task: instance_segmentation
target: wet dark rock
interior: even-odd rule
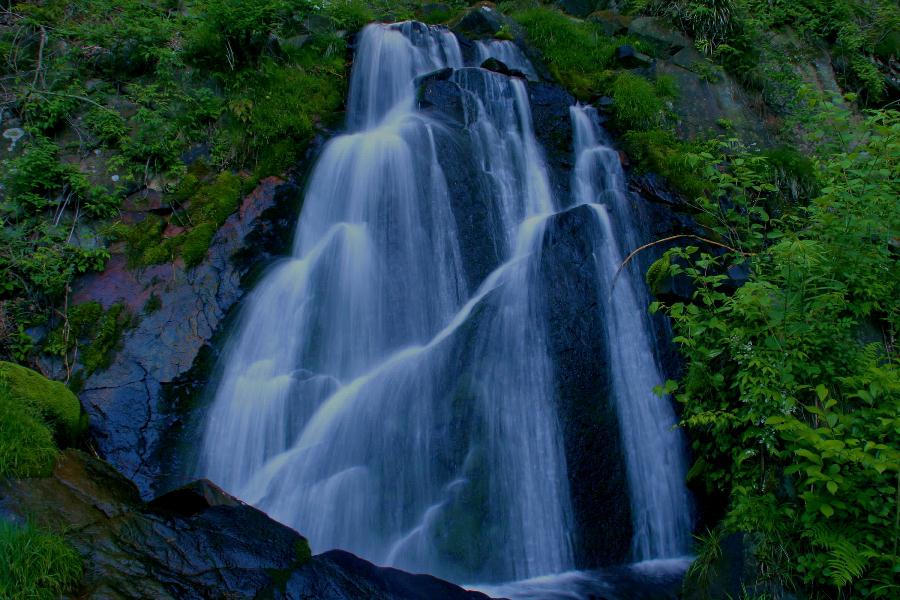
[[[374,600],[488,600],[488,596],[477,592],[470,591],[428,575],[412,575],[395,569],[378,567],[347,552],[335,550],[316,556],[305,566],[293,572],[284,589],[284,598],[297,599],[357,600],[362,598]]]
[[[480,6],[467,13],[453,29],[457,33],[461,35],[475,38],[495,35],[505,26],[515,25],[510,20],[495,9],[488,6]]]
[[[425,598],[482,599],[486,597],[430,577],[381,568],[343,552],[332,552],[312,558],[306,538],[203,480],[144,504],[135,486],[106,463],[71,449],[62,454],[51,478],[0,482],[0,518],[21,523],[27,519],[39,526],[61,534],[83,558],[84,575],[77,598],[131,599],[284,598],[416,600]]]
[[[121,347],[111,367],[88,378],[84,383],[80,398],[90,418],[91,429],[100,454],[137,484],[143,495],[149,496],[160,471],[155,458],[162,435],[173,422],[162,399],[162,387],[189,371],[200,350],[213,336],[228,311],[244,293],[240,281],[261,260],[283,250],[291,232],[300,192],[297,185],[273,177],[263,181],[243,202],[238,212],[230,217],[214,238],[205,260],[197,268],[187,269],[179,258],[174,264],[152,266],[140,271],[128,270],[123,254],[114,255],[104,272],[82,277],[73,293],[72,302],[99,301],[104,307],[123,302],[133,314],[140,316],[137,326],[124,334]],[[160,308],[148,314],[142,314],[151,296],[159,299]]]
[[[632,527],[624,459],[615,407],[611,401],[608,352],[601,305],[597,287],[597,270],[593,253],[593,240],[601,235],[592,208],[579,206],[553,217],[547,225],[542,251],[541,272],[546,285],[544,303],[548,312],[549,351],[556,370],[557,393],[575,521],[577,560],[578,567],[618,564],[628,559]]]
[[[490,58],[484,61],[483,61],[480,67],[487,70],[502,74],[507,76],[511,76],[511,70],[505,63],[495,58]]]
[[[607,6],[609,0],[556,0],[555,3],[560,9],[569,14],[578,17],[583,18],[598,10]]]
[[[552,187],[556,195],[561,201],[569,196],[570,181],[573,164],[573,134],[569,108],[575,104],[575,98],[559,85],[543,83],[528,83],[529,99],[531,103],[535,134],[545,152]]]
[[[616,50],[616,60],[621,67],[628,69],[641,69],[651,67],[654,61],[648,56],[639,52],[632,45],[621,45]]]
[[[434,81],[445,81],[450,79],[455,71],[453,68],[447,67],[448,68],[439,69],[430,73],[428,73],[417,78],[413,84],[418,88],[423,87]]]

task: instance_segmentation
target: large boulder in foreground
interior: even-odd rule
[[[37,526],[62,535],[84,560],[84,575],[76,598],[132,599],[275,598],[337,600],[365,598],[376,600],[423,600],[432,598],[483,600],[487,597],[429,576],[407,574],[397,570],[378,567],[345,552],[334,551],[313,557],[305,538],[256,509],[233,498],[208,481],[199,481],[143,504],[137,487],[106,463],[71,449],[62,454],[51,477],[43,479],[10,480],[0,483],[0,518],[21,523],[28,519]]]

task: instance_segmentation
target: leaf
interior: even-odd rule
[[[834,509],[828,504],[824,503],[820,505],[819,509],[822,513],[824,515],[829,518],[834,515]]]
[[[823,384],[819,384],[815,389],[817,395],[820,402],[824,401],[828,394],[828,390]]]
[[[832,495],[836,494],[838,487],[837,483],[833,481],[829,481],[826,483],[826,487],[828,490]]]

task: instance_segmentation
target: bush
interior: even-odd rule
[[[48,425],[62,443],[66,443],[74,441],[86,432],[87,424],[80,402],[68,388],[61,383],[49,380],[32,370],[12,363],[0,361],[0,379],[8,384],[8,390],[11,398],[25,407],[28,411]]]
[[[708,195],[696,199],[698,210],[713,217],[711,229],[730,248],[713,253],[690,246],[669,251],[652,271],[693,281],[693,296],[666,306],[653,303],[672,317],[676,338],[686,362],[683,380],[665,385],[684,407],[682,425],[690,430],[696,460],[688,477],[712,493],[726,494],[730,500],[723,524],[726,532],[749,532],[757,539],[758,580],[801,591],[809,598],[896,598],[898,593],[896,527],[900,455],[896,445],[900,411],[900,364],[892,346],[900,315],[900,280],[892,237],[900,226],[895,180],[900,154],[900,117],[896,111],[877,112],[861,123],[835,107],[824,107],[816,119],[815,196],[800,203],[805,207],[774,220],[765,208],[768,199],[780,193],[771,182],[769,157],[743,153],[692,162],[713,184]],[[749,280],[736,290],[726,273],[731,267],[749,270]],[[795,156],[771,155],[797,174],[806,170]]]
[[[29,525],[21,526],[0,520],[0,597],[10,600],[53,600],[61,596],[75,591],[82,577],[82,562],[80,556],[61,537],[40,531]]]
[[[293,19],[301,20],[313,5],[312,0],[208,0],[204,5],[203,13],[197,18],[193,29],[188,33],[186,51],[189,59],[194,63],[218,72],[234,72],[255,64],[263,55],[270,43],[269,37],[290,29]]]

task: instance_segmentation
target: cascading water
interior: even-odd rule
[[[549,353],[540,259],[547,225],[558,209],[534,129],[525,82],[464,64],[456,38],[446,30],[410,23],[368,26],[362,33],[351,80],[347,134],[330,141],[311,176],[291,258],[274,266],[249,298],[227,352],[202,440],[199,473],[307,535],[316,551],[342,547],[378,563],[463,581],[510,581],[574,570],[573,519],[561,428],[556,414],[554,365]],[[668,430],[674,419],[670,406],[650,391],[659,380],[638,289],[630,280],[611,287],[612,267],[622,258],[609,217],[597,206],[603,236],[595,241],[599,284],[613,305],[609,327],[614,391],[621,421],[635,521],[634,555],[639,558],[674,556],[683,552],[688,516],[678,435]],[[446,167],[438,150],[448,143],[464,144],[474,170],[472,193],[485,209],[489,246],[498,258],[491,274],[473,279],[462,243]],[[582,109],[574,109],[578,164],[573,182],[576,203],[604,202],[617,217],[624,215],[618,166],[596,161],[601,152],[593,125],[585,129]],[[446,66],[454,69],[449,81],[459,90],[464,124],[456,131],[417,108],[416,79]],[[535,72],[515,46],[479,45],[479,61],[494,55],[523,73]]]
[[[664,381],[652,349],[649,321],[645,308],[648,300],[642,281],[619,271],[623,256],[619,238],[625,238],[627,248],[637,247],[636,226],[630,222],[628,199],[624,186],[624,177],[617,152],[601,141],[602,134],[592,109],[574,105],[570,110],[575,134],[576,165],[573,174],[573,187],[576,204],[589,204],[596,214],[602,239],[598,240],[595,249],[601,298],[609,299],[605,324],[611,352],[612,385],[624,444],[634,524],[633,553],[636,560],[677,557],[689,553],[690,499],[684,482],[687,473],[680,431],[675,428],[677,421],[669,399],[658,397],[652,389]],[[619,222],[615,227],[611,212]]]

